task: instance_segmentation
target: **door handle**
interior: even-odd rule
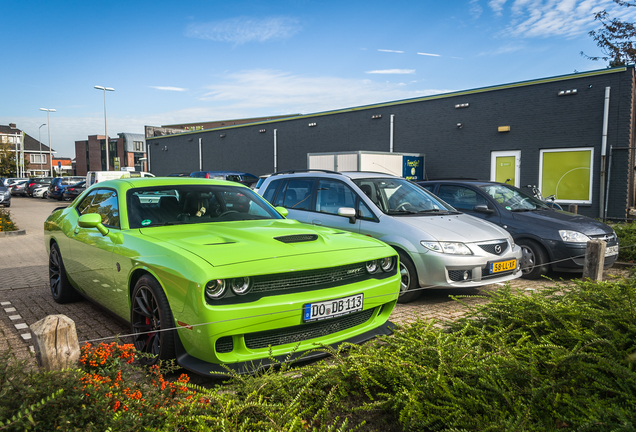
[[[74,234],[78,234],[80,229],[80,227],[76,227],[74,230]]]
[[[318,225],[320,226],[322,225],[322,221],[318,220],[312,220],[312,224],[314,225]]]

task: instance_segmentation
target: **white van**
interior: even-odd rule
[[[95,183],[103,181],[123,178],[142,177],[155,177],[153,174],[145,172],[133,171],[88,171],[86,178],[86,186],[87,188]]]

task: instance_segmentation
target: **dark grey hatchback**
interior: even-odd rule
[[[618,257],[618,239],[613,229],[607,225],[588,217],[554,209],[522,190],[510,185],[488,181],[461,180],[418,181],[420,186],[435,194],[444,201],[460,211],[492,222],[508,230],[517,244],[522,248],[523,254],[521,264],[524,278],[535,279],[545,274],[549,270],[571,272],[582,272],[584,265],[587,240],[600,239],[606,241],[605,268],[611,267]]]

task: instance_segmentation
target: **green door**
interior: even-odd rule
[[[493,151],[491,154],[491,176],[490,180],[508,184],[519,187],[518,181],[520,164],[520,151]]]

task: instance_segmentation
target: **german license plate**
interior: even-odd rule
[[[495,273],[508,271],[513,270],[517,267],[517,261],[518,260],[515,259],[511,260],[491,263],[490,266],[490,274]]]
[[[619,246],[617,245],[613,245],[615,246],[607,246],[605,250],[605,257],[616,255],[619,253]]]
[[[363,309],[363,294],[362,293],[351,296],[327,301],[305,304],[303,308],[303,321],[308,322],[332,318],[348,314],[354,312],[359,311]]]

